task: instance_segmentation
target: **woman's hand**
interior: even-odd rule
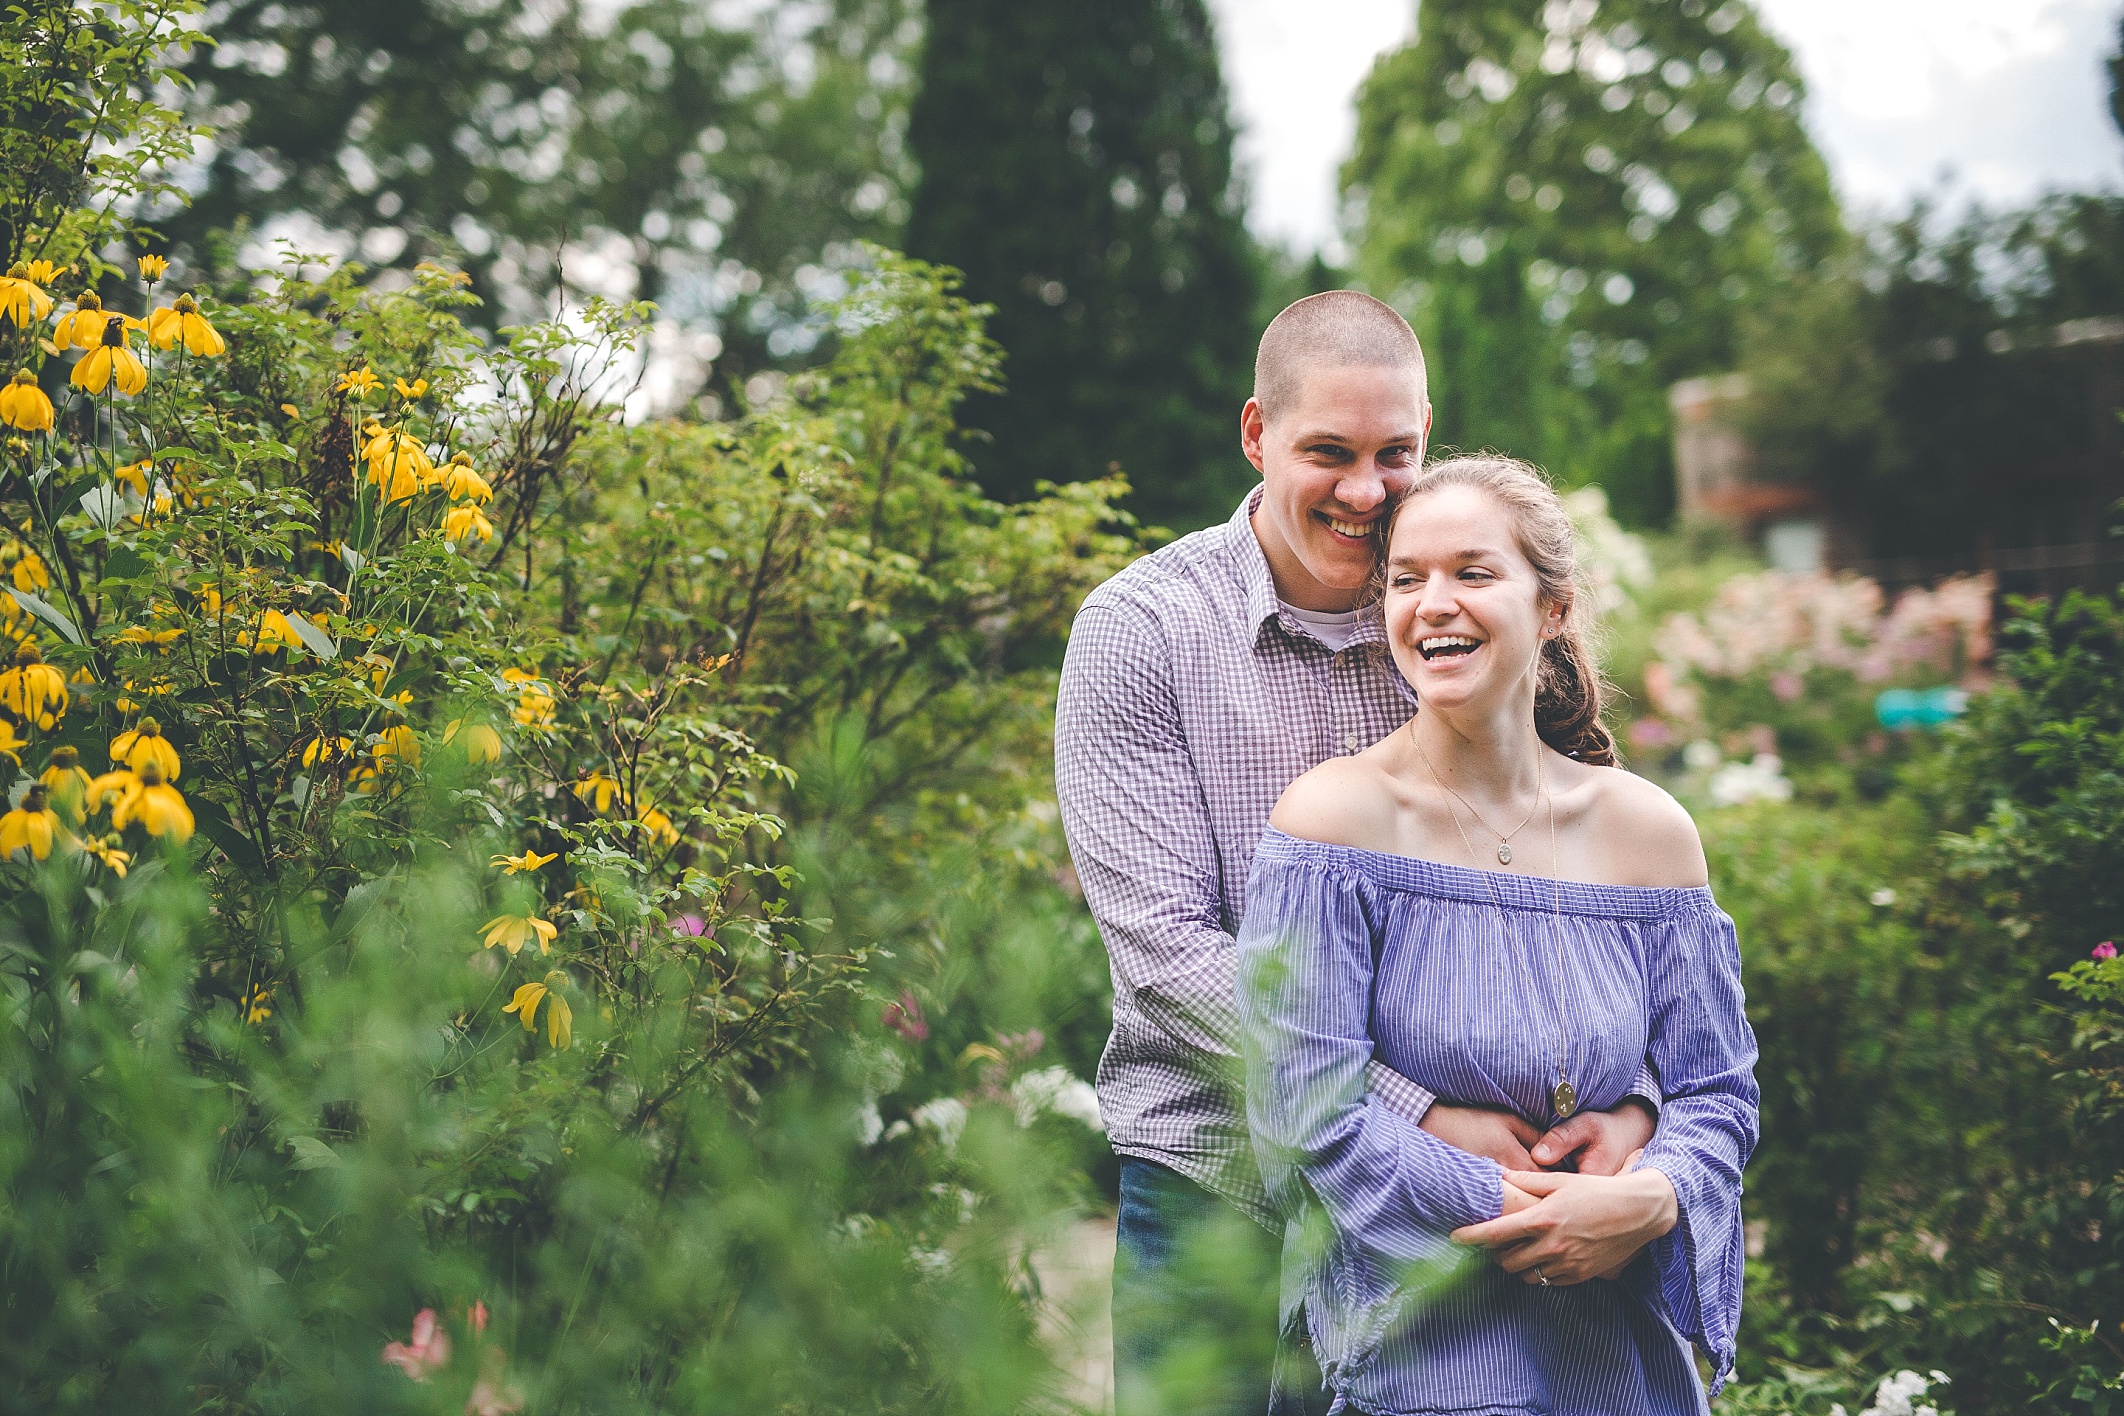
[[[1506,1211],[1497,1219],[1453,1231],[1454,1242],[1489,1249],[1501,1267],[1532,1284],[1564,1285],[1617,1275],[1642,1247],[1672,1230],[1678,1219],[1678,1206],[1671,1180],[1654,1167],[1610,1177],[1539,1171],[1510,1171],[1505,1175]],[[1535,1199],[1529,1207],[1514,1209],[1514,1191]]]
[[[1495,1160],[1509,1172],[1531,1170],[1537,1166],[1529,1151],[1541,1137],[1541,1131],[1518,1115],[1507,1111],[1434,1102],[1425,1112],[1419,1127],[1460,1150]]]
[[[1640,1151],[1653,1139],[1658,1117],[1648,1101],[1632,1096],[1608,1111],[1582,1111],[1554,1126],[1530,1148],[1534,1165],[1544,1169],[1568,1169],[1578,1173],[1608,1176],[1624,1173],[1632,1162],[1633,1152]]]

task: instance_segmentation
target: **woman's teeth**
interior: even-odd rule
[[[1467,636],[1450,635],[1428,637],[1418,642],[1420,655],[1427,661],[1443,654],[1462,654],[1472,652],[1479,646],[1479,642]]]

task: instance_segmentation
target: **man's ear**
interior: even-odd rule
[[[1263,440],[1265,436],[1265,418],[1258,399],[1250,397],[1243,406],[1240,419],[1241,445],[1243,453],[1258,472],[1265,472]]]

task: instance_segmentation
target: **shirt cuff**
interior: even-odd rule
[[[1663,1096],[1658,1077],[1650,1063],[1646,1061],[1642,1063],[1636,1080],[1625,1099],[1632,1097],[1642,1098],[1650,1103],[1656,1121],[1662,1111]]]
[[[1392,1110],[1413,1124],[1419,1124],[1435,1100],[1435,1094],[1415,1083],[1386,1065],[1376,1060],[1366,1065],[1366,1078],[1369,1092],[1375,1095]]]

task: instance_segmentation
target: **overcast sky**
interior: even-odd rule
[[[2115,49],[2120,0],[1757,0],[1757,9],[1794,52],[1809,86],[1807,118],[1849,207],[1900,207],[1951,169],[1954,193],[1999,202],[2020,201],[2046,188],[2124,187],[2124,143],[2108,114],[2104,58]],[[1264,236],[1309,249],[1332,240],[1335,174],[1354,134],[1353,94],[1376,57],[1414,34],[1414,0],[1208,0],[1218,19],[1225,71],[1242,133],[1240,156],[1252,179],[1251,225]]]

